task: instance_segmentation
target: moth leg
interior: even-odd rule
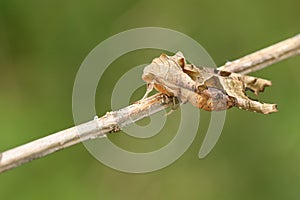
[[[154,82],[149,82],[151,83],[147,83],[147,89],[145,94],[142,99],[142,100],[148,97],[149,93],[153,90],[154,86]]]
[[[169,111],[164,115],[165,117],[171,115],[175,110],[172,109]]]
[[[171,114],[177,109],[179,108],[181,104],[179,102],[177,98],[173,96],[172,99],[173,106],[172,104],[171,109],[171,110],[166,113],[165,116],[167,116]]]
[[[235,106],[239,107],[239,108],[251,111],[260,113],[267,114],[279,111],[277,109],[277,105],[275,104],[262,103],[254,100],[249,99],[248,97],[244,96],[244,97],[240,98],[242,97],[235,98]]]
[[[178,99],[179,98],[173,97],[172,96],[172,100],[173,104],[171,108],[173,110],[175,110],[179,108],[180,107],[180,103]]]

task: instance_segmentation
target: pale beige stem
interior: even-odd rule
[[[247,74],[261,69],[285,59],[300,54],[300,34],[293,37],[258,51],[231,62],[227,62],[224,66],[219,67],[218,69],[228,71],[244,74]]]
[[[160,93],[141,100],[131,105],[117,111],[110,112],[100,118],[95,119],[85,123],[50,135],[42,138],[0,153],[0,173],[16,167],[35,159],[42,157],[54,152],[87,140],[105,136],[110,133],[119,131],[123,127],[134,122],[151,115],[173,105],[172,99]],[[300,53],[300,35],[296,36],[241,58],[232,62],[228,62],[223,66],[217,69],[246,74],[258,70],[287,58],[294,56]]]

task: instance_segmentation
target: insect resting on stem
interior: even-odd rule
[[[215,69],[206,67],[196,67],[195,65],[187,63],[185,58],[181,52],[177,52],[174,56],[170,56],[163,54],[158,58],[154,59],[151,64],[145,67],[143,73],[142,78],[147,84],[147,90],[143,98],[147,97],[150,92],[154,89],[171,97],[175,97],[181,105],[182,104],[188,102],[194,106],[209,111],[219,111],[228,109],[234,106],[243,109],[255,112],[266,114],[277,112],[277,108],[276,104],[261,103],[261,102],[251,99],[246,95],[245,91],[249,90],[253,92],[257,95],[264,90],[266,86],[271,86],[271,81],[265,80],[263,79]]]

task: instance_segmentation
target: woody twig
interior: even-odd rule
[[[247,74],[264,68],[280,61],[294,56],[300,54],[300,33],[298,35],[280,42],[271,46],[270,46],[258,51],[231,62],[227,62],[225,65],[218,68],[219,70],[223,70],[233,72],[244,74]]]
[[[110,133],[119,131],[124,127],[173,105],[172,98],[166,96],[160,93],[159,93],[139,101],[117,111],[109,112],[104,116],[85,123],[50,135],[0,153],[0,173],[14,168],[23,164],[76,144],[85,141],[101,137],[104,137]],[[299,54],[300,52],[300,35],[298,35],[253,53],[231,62],[227,62],[225,65],[218,68],[222,70],[244,74],[256,71],[271,65],[272,64]]]

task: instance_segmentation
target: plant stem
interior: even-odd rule
[[[159,93],[152,96],[134,103],[120,110],[109,112],[104,116],[82,124],[50,135],[0,153],[0,173],[11,169],[36,159],[84,141],[105,136],[110,133],[117,132],[122,128],[141,119],[151,115],[173,105],[172,99],[163,94]],[[272,64],[296,55],[300,53],[300,34],[293,37],[253,53],[231,62],[227,62],[224,66],[219,67],[218,69],[245,74],[256,71],[271,65]]]

